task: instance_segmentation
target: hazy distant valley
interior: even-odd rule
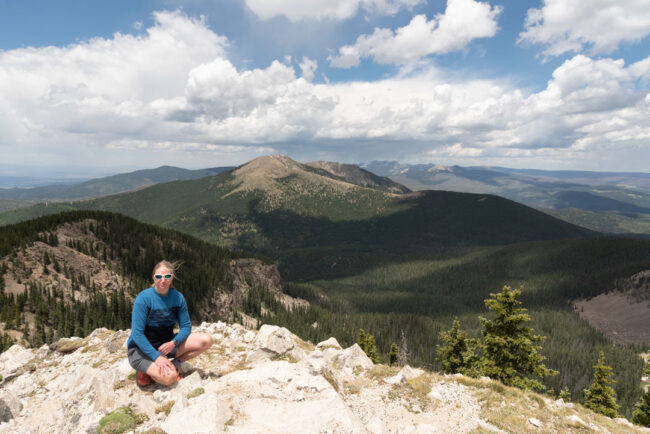
[[[575,313],[573,303],[616,291],[627,296],[650,293],[647,279],[631,288],[621,286],[622,281],[650,269],[650,240],[604,236],[492,193],[516,192],[513,179],[517,179],[520,194],[546,206],[576,190],[592,196],[597,188],[575,182],[539,179],[534,174],[466,173],[456,169],[423,169],[418,184],[405,182],[411,169],[399,175],[377,169],[321,162],[302,164],[282,156],[261,157],[234,169],[184,178],[173,168],[155,169],[160,178],[142,177],[132,185],[113,177],[112,184],[131,185],[118,194],[83,196],[84,200],[69,199],[24,207],[1,214],[2,223],[22,223],[2,227],[3,284],[15,294],[26,294],[18,306],[27,312],[25,317],[45,321],[44,336],[56,324],[72,332],[97,326],[82,301],[102,306],[100,293],[108,294],[114,316],[108,327],[124,327],[129,299],[145,283],[149,265],[162,256],[186,261],[183,291],[192,294],[192,310],[197,318],[270,322],[283,325],[313,343],[333,335],[346,345],[355,341],[360,327],[372,332],[383,355],[403,330],[408,335],[413,363],[436,369],[435,352],[439,331],[448,329],[455,316],[472,335],[479,332],[477,316],[486,312],[482,301],[505,285],[524,288],[523,304],[530,309],[534,329],[547,337],[542,348],[550,366],[562,374],[547,379],[547,385],[557,391],[567,386],[576,400],[581,397],[599,349],[605,349],[616,372],[618,398],[627,413],[640,394],[638,383],[642,364],[636,354],[650,343],[637,335],[636,346],[615,345]],[[65,258],[93,258],[94,267],[119,276],[121,296],[110,301],[111,290],[90,269],[80,272]],[[594,210],[593,202],[584,204],[597,214],[641,215],[647,206],[642,191],[638,202],[618,201],[631,209]],[[61,320],[48,317],[39,300],[51,296],[77,316]],[[228,261],[256,258],[280,271],[250,271],[251,264],[245,261],[235,265]],[[471,181],[474,188],[494,189],[475,193],[444,191]],[[47,273],[44,287],[35,286],[33,298],[28,297],[30,283]],[[230,295],[234,280],[249,282],[249,286]],[[435,190],[419,191],[426,183],[441,182]],[[60,296],[47,295],[56,288],[65,288]],[[296,311],[291,299],[305,300]],[[78,241],[70,240],[71,228],[76,228]],[[610,185],[617,194],[630,190]],[[69,213],[28,219],[64,211]],[[52,255],[57,259],[59,271],[55,270]]]

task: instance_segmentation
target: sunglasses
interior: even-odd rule
[[[154,277],[156,280],[160,280],[161,279],[164,277],[164,279],[168,280],[172,278],[172,274],[167,274],[165,275],[154,275]]]

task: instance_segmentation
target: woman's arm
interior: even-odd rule
[[[162,354],[154,348],[146,337],[144,331],[146,326],[147,316],[149,308],[144,298],[139,295],[135,300],[132,313],[132,327],[131,336],[136,345],[152,360],[155,360]]]
[[[180,300],[180,304],[178,314],[179,331],[173,340],[177,348],[182,342],[184,342],[191,333],[191,323],[188,311],[186,302],[182,294],[181,295],[179,291]]]

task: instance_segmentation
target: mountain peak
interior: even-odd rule
[[[313,184],[320,184],[324,182],[337,184],[337,188],[346,190],[354,186],[344,181],[327,178],[326,182],[323,176],[312,171],[306,166],[293,160],[286,156],[282,155],[272,155],[259,157],[239,167],[231,173],[234,177],[233,184],[237,184],[237,187],[226,196],[242,191],[247,191],[260,190],[273,196],[279,196],[283,195],[282,190],[278,188],[276,181],[280,179],[293,175],[300,176],[306,185]]]
[[[399,194],[408,193],[411,191],[408,188],[385,177],[379,176],[365,169],[353,164],[348,164],[336,162],[320,161],[307,163],[308,166],[324,170],[351,183],[364,187],[382,190],[390,193]]]

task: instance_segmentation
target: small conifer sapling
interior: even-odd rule
[[[614,390],[610,385],[615,382],[610,378],[612,375],[612,367],[605,365],[604,352],[601,350],[597,363],[593,366],[594,372],[592,383],[588,389],[585,389],[585,397],[584,406],[592,410],[609,417],[614,418],[618,416],[618,411],[619,406],[616,402],[616,394]]]

